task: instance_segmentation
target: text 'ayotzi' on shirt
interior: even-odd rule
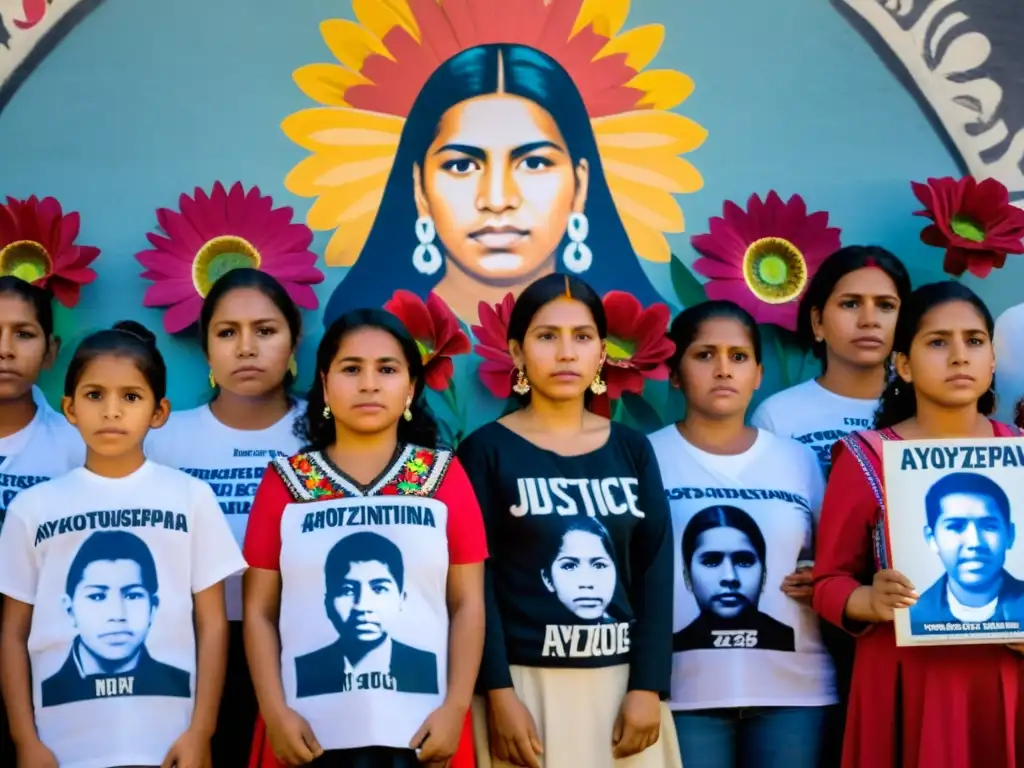
[[[56,755],[60,768],[99,768],[126,765],[160,765],[174,741],[190,726],[195,695],[196,651],[193,596],[244,570],[244,562],[209,486],[179,471],[149,461],[129,476],[111,480],[81,468],[22,492],[13,502],[0,537],[0,593],[34,607],[28,649],[31,667],[36,728],[42,741]],[[96,727],[98,723],[116,723],[116,739],[109,728]]]
[[[781,592],[782,580],[799,568],[813,565],[815,532],[824,491],[824,480],[810,448],[760,429],[753,445],[740,455],[715,455],[699,449],[684,438],[673,424],[649,436],[657,456],[672,514],[674,563],[673,663],[671,709],[690,710],[767,706],[824,706],[837,702],[833,664],[821,641],[817,619],[811,609]]]
[[[509,666],[589,668],[629,664],[631,688],[667,694],[670,668],[671,600],[671,527],[656,460],[646,438],[627,427],[612,423],[608,441],[596,451],[568,457],[538,447],[496,421],[481,428],[460,445],[459,455],[476,490],[484,516],[490,551],[485,652],[481,670],[481,687],[488,690],[512,686]]]
[[[446,593],[449,566],[481,562],[488,557],[480,512],[464,471],[449,451],[400,445],[382,476],[368,486],[359,485],[320,452],[303,453],[273,462],[256,496],[244,550],[250,567],[279,571],[282,585],[280,608],[281,674],[287,704],[308,720],[319,742],[327,751],[377,746],[404,749],[429,713],[442,704],[446,693],[449,623]]]

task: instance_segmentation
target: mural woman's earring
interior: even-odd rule
[[[592,252],[585,242],[589,232],[589,222],[587,216],[582,213],[572,213],[569,217],[567,225],[567,232],[570,242],[563,251],[563,262],[566,268],[571,272],[578,274],[585,272],[591,267],[593,260]]]
[[[210,387],[215,389],[217,385],[212,368],[209,373],[209,377],[208,378]]]
[[[436,230],[433,220],[430,216],[420,216],[415,223],[415,233],[419,243],[413,253],[412,262],[415,269],[420,273],[426,275],[433,275],[441,268],[443,260],[439,250],[435,244]]]
[[[332,418],[332,413],[331,409],[329,405],[325,405],[322,412],[322,416],[324,420],[328,420]]]
[[[515,393],[522,396],[528,394],[530,390],[530,384],[523,369],[519,369],[516,383],[512,388]]]
[[[601,369],[599,368],[593,380],[590,385],[590,389],[593,394],[599,396],[605,394],[607,391],[607,385],[601,378]]]
[[[413,415],[411,411],[411,407],[412,399],[410,398],[407,402],[406,407],[403,414],[403,418],[408,422],[412,421]]]

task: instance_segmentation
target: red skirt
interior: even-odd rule
[[[270,746],[265,724],[261,716],[257,716],[252,749],[248,768],[287,768],[275,756]],[[473,736],[471,715],[467,712],[458,748],[449,768],[476,768],[473,741]]]

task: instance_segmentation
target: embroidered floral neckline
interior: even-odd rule
[[[278,463],[283,478],[297,496],[308,501],[321,501],[336,498],[390,495],[431,495],[443,475],[451,456],[449,451],[433,450],[407,444],[398,450],[394,459],[375,481],[368,486],[361,485],[336,466],[324,453],[317,451],[298,454]]]

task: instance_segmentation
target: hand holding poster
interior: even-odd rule
[[[892,566],[912,582],[920,597],[915,606],[895,611],[897,645],[1000,643],[1024,641],[1024,543],[1015,546],[1016,523],[1024,512],[1024,439],[893,441],[884,443],[883,457],[886,489],[886,512]]]

